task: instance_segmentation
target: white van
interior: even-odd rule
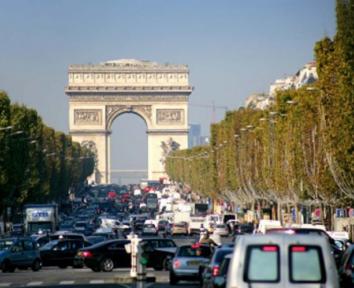
[[[275,234],[270,234],[266,235],[243,235],[238,237],[236,241],[234,250],[228,272],[226,288],[285,288],[289,287],[306,288],[340,288],[339,284],[336,267],[330,248],[328,241],[325,237],[314,235],[297,235]]]

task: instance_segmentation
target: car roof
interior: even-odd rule
[[[264,244],[295,244],[293,243],[299,244],[310,245],[319,244],[328,245],[328,241],[325,237],[318,235],[303,235],[295,234],[291,235],[287,234],[266,234],[264,235],[260,234],[255,235],[241,235],[237,238],[236,243],[236,248],[241,242],[247,243],[247,245],[259,244],[263,245]]]

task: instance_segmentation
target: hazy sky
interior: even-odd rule
[[[20,102],[37,109],[47,124],[59,130],[68,131],[68,99],[64,92],[67,81],[67,69],[69,64],[93,63],[122,58],[132,58],[189,65],[191,83],[195,88],[190,99],[191,105],[211,105],[214,100],[216,105],[227,106],[232,109],[242,106],[246,97],[253,92],[268,92],[269,86],[275,79],[294,73],[306,63],[313,59],[313,48],[316,41],[327,35],[331,37],[335,34],[335,0],[231,0],[227,1],[159,0],[124,1],[116,0],[64,0],[60,1],[36,0],[0,0],[0,88],[8,92],[12,100]],[[116,120],[113,126],[113,152],[112,167],[117,168],[146,168],[146,127],[141,119],[133,115],[123,115]],[[190,106],[190,123],[200,123],[204,134],[209,134],[209,125],[212,118],[212,109]],[[222,119],[224,111],[219,109],[216,120]]]

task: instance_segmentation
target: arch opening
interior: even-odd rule
[[[138,183],[143,178],[147,178],[148,156],[148,139],[147,134],[148,124],[143,116],[133,111],[124,111],[120,113],[117,113],[110,123],[108,127],[112,133],[110,137],[109,153],[110,157],[111,181],[113,183],[121,184],[119,185]]]

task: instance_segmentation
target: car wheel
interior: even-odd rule
[[[15,270],[15,266],[12,266],[11,262],[9,261],[11,260],[5,260],[3,263],[2,268],[2,272],[14,272]]]
[[[11,266],[9,261],[7,260],[6,260],[2,263],[1,268],[2,272],[8,272],[9,267]]]
[[[170,272],[170,276],[169,283],[170,285],[174,285],[178,283],[178,279],[174,273],[172,272]]]
[[[106,258],[102,260],[100,266],[101,270],[105,272],[111,272],[113,270],[114,266],[113,260],[109,258]]]
[[[31,267],[32,271],[38,271],[40,270],[42,265],[40,260],[39,259],[35,259],[34,262],[33,262]]]

